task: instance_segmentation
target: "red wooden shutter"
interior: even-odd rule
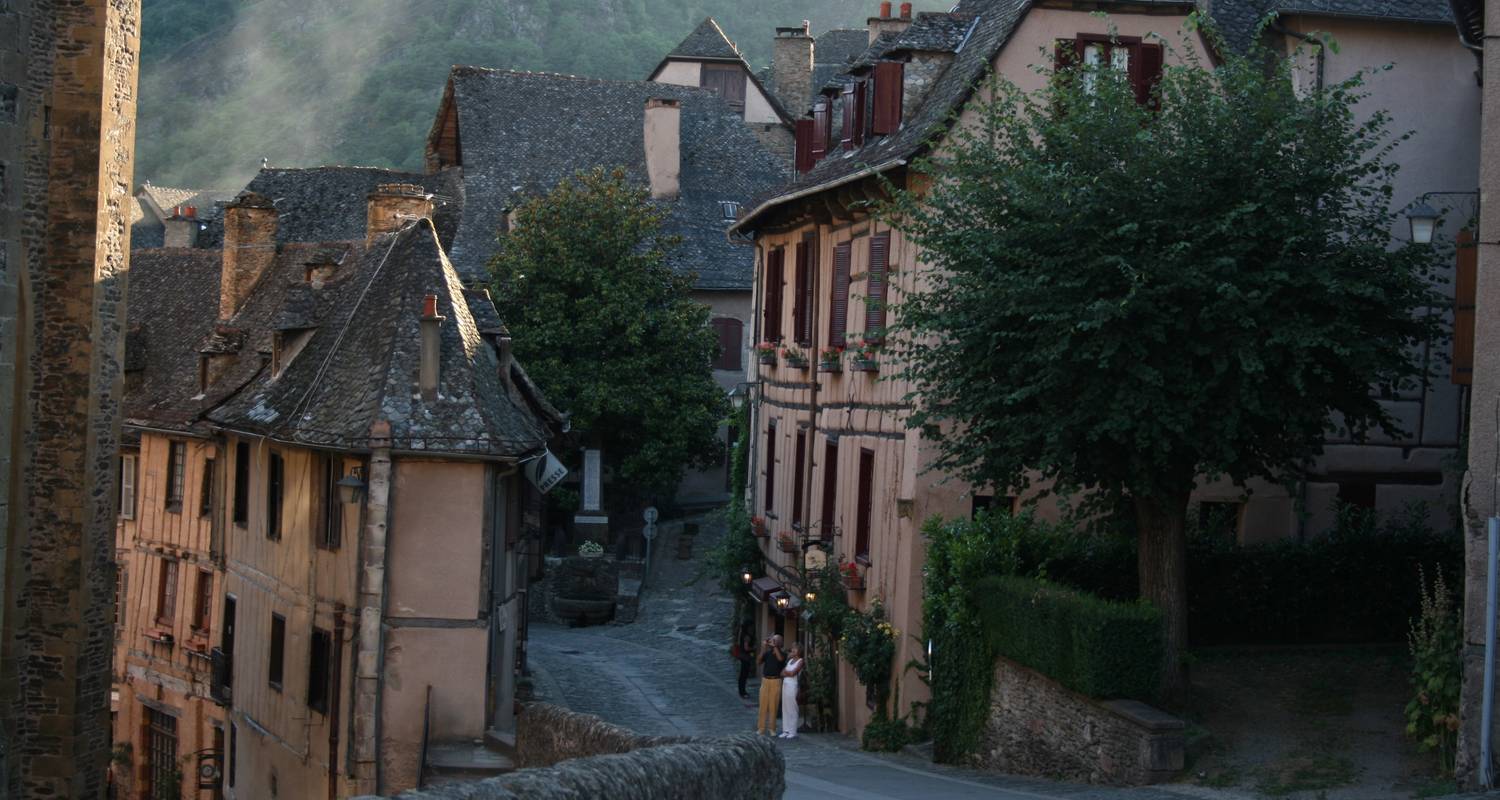
[[[816,162],[812,149],[813,145],[815,125],[814,121],[809,118],[795,121],[795,168],[798,173],[805,173],[811,170]]]
[[[876,134],[887,134],[895,132],[901,126],[904,73],[904,65],[900,62],[878,62],[874,68],[875,89],[872,130]]]
[[[1163,65],[1163,50],[1161,45],[1151,44],[1141,44],[1133,55],[1129,62],[1131,80],[1138,103],[1156,108],[1158,105],[1152,96],[1152,90],[1161,76]]]
[[[812,278],[815,267],[814,243],[808,238],[796,245],[795,265],[793,338],[801,345],[810,346],[812,338],[811,325],[811,296]]]
[[[888,294],[888,283],[887,276],[889,265],[890,233],[883,233],[871,237],[869,265],[867,277],[865,339],[882,338],[886,320],[885,308]]]
[[[857,148],[863,145],[869,121],[867,111],[867,81],[859,80],[854,84],[853,101],[855,114],[854,121],[853,146]]]
[[[776,438],[776,419],[767,421],[765,448],[765,482],[764,512],[768,517],[774,509]]]
[[[825,542],[833,540],[837,492],[838,446],[835,440],[830,439],[826,442],[823,469],[823,486],[819,536]]]
[[[834,273],[833,277],[829,327],[829,346],[834,347],[843,347],[846,343],[847,317],[850,275],[851,243],[846,242],[836,246],[834,250]]]
[[[814,161],[822,159],[827,153],[831,133],[830,122],[830,101],[826,98],[822,98],[815,103],[813,109],[813,131],[811,141],[811,154]]]
[[[784,248],[777,248],[768,252],[766,275],[763,291],[763,340],[768,341],[778,341],[782,338],[781,329],[784,256]]]
[[[1076,40],[1057,40],[1055,45],[1054,64],[1055,70],[1062,71],[1076,64],[1081,59],[1081,45]]]
[[[1462,229],[1457,236],[1457,251],[1455,280],[1454,321],[1451,380],[1454,384],[1471,385],[1473,369],[1476,301],[1477,253],[1473,232]]]
[[[861,448],[859,461],[858,482],[858,500],[855,543],[856,558],[862,559],[868,563],[870,553],[871,519],[873,511],[873,486],[874,452]]]
[[[805,531],[806,523],[804,517],[804,490],[806,443],[806,431],[799,428],[796,434],[795,445],[795,455],[792,522],[796,529]]]

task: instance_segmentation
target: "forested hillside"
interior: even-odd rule
[[[162,184],[231,189],[243,184],[266,157],[272,165],[297,166],[330,163],[419,168],[422,144],[451,64],[463,64],[560,72],[615,79],[644,79],[660,58],[707,16],[713,15],[758,68],[768,63],[773,28],[811,20],[814,33],[834,27],[862,27],[879,4],[872,0],[385,0],[145,0],[136,178]],[[918,10],[948,8],[954,0],[917,2]]]

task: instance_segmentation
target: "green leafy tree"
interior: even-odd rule
[[[712,378],[711,363],[717,352],[717,339],[708,326],[709,309],[690,297],[694,276],[673,271],[667,261],[676,240],[661,233],[662,211],[649,202],[645,191],[629,184],[623,171],[598,168],[561,181],[550,194],[530,200],[514,211],[512,232],[502,235],[491,266],[497,308],[514,336],[514,352],[553,403],[569,412],[580,442],[600,446],[614,485],[634,496],[671,495],[686,467],[715,465],[723,453],[716,433],[728,410],[724,393]]]
[[[977,482],[1021,489],[1038,480],[1065,492],[1085,491],[1104,508],[1123,501],[1134,507],[1141,594],[1163,610],[1168,625],[1164,689],[1181,688],[1180,652],[1187,640],[1185,530],[1189,494],[1199,476],[1287,478],[1305,466],[1334,428],[1354,438],[1398,427],[1370,387],[1405,387],[1421,380],[1420,346],[1440,334],[1431,274],[1439,259],[1432,250],[1393,241],[1391,149],[1407,136],[1391,136],[1386,112],[1355,113],[1367,74],[1303,93],[1294,92],[1291,61],[1262,51],[1242,57],[1221,46],[1222,65],[1167,66],[1148,103],[1138,103],[1125,73],[1104,67],[1063,68],[1034,94],[997,79],[972,103],[973,119],[940,155],[922,164],[930,190],[899,192],[887,211],[915,242],[936,273],[899,308],[905,368],[920,406],[911,421],[940,444],[936,466]]]

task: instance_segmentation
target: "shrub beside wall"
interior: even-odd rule
[[[1037,580],[1011,576],[998,576],[981,581],[975,588],[976,605],[989,650],[1039,672],[1073,690],[1095,698],[1150,700],[1157,695],[1164,649],[1164,631],[1161,612],[1148,604],[1115,602]]]

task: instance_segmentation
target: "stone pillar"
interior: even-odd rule
[[[359,794],[376,794],[379,790],[379,699],[381,692],[380,668],[383,649],[383,617],[386,581],[386,548],[392,468],[390,451],[391,426],[386,420],[380,420],[372,425],[370,446],[371,450],[365,507],[365,529],[359,545],[360,576],[358,614],[358,649],[354,666],[353,749],[354,791]]]
[[[0,797],[102,798],[110,751],[109,699],[113,645],[114,541],[124,307],[128,253],[140,15],[139,0],[12,0],[0,18],[0,156],[10,188],[0,204],[0,513]]]
[[[1469,408],[1468,472],[1465,484],[1463,517],[1466,559],[1463,620],[1463,679],[1455,772],[1462,789],[1478,789],[1478,761],[1481,727],[1487,578],[1487,518],[1497,513],[1496,449],[1500,444],[1500,431],[1496,427],[1496,408],[1500,401],[1500,316],[1494,312],[1500,308],[1500,197],[1491,190],[1500,189],[1500,58],[1483,58],[1480,185],[1481,209],[1476,298],[1474,365]],[[1486,0],[1486,17],[1493,25],[1500,20],[1500,0]],[[1492,732],[1492,747],[1500,745],[1500,731]]]

